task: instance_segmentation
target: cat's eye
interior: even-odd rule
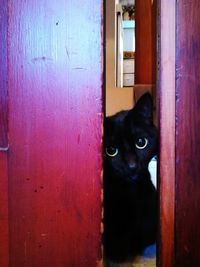
[[[107,147],[106,150],[106,154],[111,157],[115,157],[118,153],[118,149],[114,147],[110,146],[111,147]]]
[[[145,148],[148,144],[148,139],[144,137],[140,137],[142,138],[138,138],[135,143],[136,148],[141,150]]]

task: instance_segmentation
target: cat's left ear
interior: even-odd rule
[[[139,100],[137,102],[133,110],[137,117],[139,117],[148,123],[152,123],[153,121],[153,101],[151,96],[150,93],[145,93],[145,94],[141,96]]]

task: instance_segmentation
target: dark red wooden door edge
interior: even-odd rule
[[[182,1],[177,1],[177,26],[176,43],[176,182],[175,233],[175,249],[176,253],[175,258],[175,266],[195,266],[200,266],[200,256],[199,252],[200,244],[200,230],[199,226],[200,210],[199,204],[200,202],[200,118],[200,31],[200,5],[198,0],[190,1],[184,0]]]
[[[158,242],[158,259],[157,266],[161,267],[172,267],[174,263],[174,224],[175,216],[174,218],[175,196],[175,12],[176,0],[160,0],[158,3],[158,66],[158,81],[159,113],[160,135],[160,160],[159,175],[160,179],[159,183],[160,199],[160,204],[159,208],[160,212],[160,222]]]

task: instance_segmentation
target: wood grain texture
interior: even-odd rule
[[[0,3],[1,8],[0,9],[0,16],[1,20],[0,27],[0,54],[1,52],[0,61],[0,266],[8,267],[9,261],[8,245],[9,241],[8,220],[8,175],[7,162],[8,140],[8,126],[7,121],[8,111],[7,82],[7,23],[7,1],[1,0]]]
[[[102,90],[102,71],[101,0],[76,1],[64,0],[57,1],[11,0],[9,4],[9,38],[8,43],[9,85],[9,135],[10,141],[9,164],[9,207],[10,229],[10,266],[61,267],[91,267],[96,266],[101,258],[101,235],[100,231],[101,215],[101,142],[102,106],[101,102]]]
[[[7,1],[5,0],[0,0],[0,7],[1,5],[0,12],[0,16],[1,20],[0,27],[0,54],[1,52],[0,61],[0,150],[6,150],[8,141],[7,138],[7,86]]]
[[[158,74],[159,92],[159,102],[160,146],[160,182],[159,186],[160,194],[160,224],[159,247],[158,253],[159,257],[158,265],[164,267],[170,267],[174,266],[174,225],[175,187],[175,4],[176,0],[161,0],[158,5],[160,14],[158,18],[159,24],[158,38],[159,44],[159,70]]]
[[[8,220],[8,179],[7,158],[7,154],[4,152],[0,152],[0,203],[0,266],[4,267],[8,267],[9,265],[9,248],[8,250],[9,244],[9,232],[8,225],[9,227]]]
[[[135,14],[136,28],[136,43],[135,62],[136,60],[135,69],[135,84],[155,84],[155,80],[156,78],[155,74],[156,48],[155,34],[156,30],[156,22],[155,24],[156,19],[155,15],[156,11],[156,0],[152,6],[152,0],[145,0],[141,1],[139,0],[135,0],[136,10]]]
[[[176,253],[175,266],[200,266],[200,256],[199,252],[200,244],[200,230],[199,226],[200,210],[199,206],[200,200],[200,194],[199,190],[200,186],[200,133],[200,71],[200,15],[200,4],[198,0],[190,1],[183,0],[177,2],[177,39],[176,78],[177,82],[176,111],[176,195],[176,236],[175,245]]]

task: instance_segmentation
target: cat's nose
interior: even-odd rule
[[[129,168],[132,169],[136,169],[137,165],[135,161],[132,161],[128,163]]]
[[[127,159],[128,167],[133,170],[134,169],[138,168],[137,167],[137,163],[134,157],[129,156]]]

